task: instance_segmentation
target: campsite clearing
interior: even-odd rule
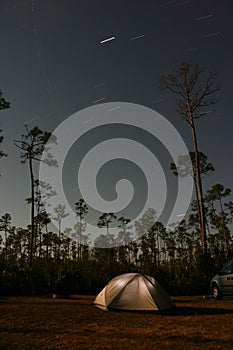
[[[0,349],[15,349],[19,350],[36,349],[96,349],[160,349],[190,349],[233,349],[233,300],[227,300],[217,301],[200,297],[178,297],[172,298],[176,305],[176,309],[159,313],[119,312],[105,312],[92,306],[94,297],[88,296],[80,296],[73,300],[20,297],[0,298]]]

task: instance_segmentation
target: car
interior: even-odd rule
[[[211,280],[210,284],[210,288],[213,296],[216,299],[221,299],[225,296],[228,296],[233,295],[233,259],[229,261],[217,272],[217,273]]]

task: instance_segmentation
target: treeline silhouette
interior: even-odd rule
[[[150,274],[155,277],[171,295],[209,293],[209,281],[211,277],[222,264],[233,255],[233,244],[230,232],[233,210],[232,202],[225,199],[230,196],[230,190],[218,184],[208,191],[205,197],[205,206],[207,215],[208,239],[208,253],[203,255],[196,205],[196,200],[192,204],[192,212],[188,220],[184,220],[167,230],[161,222],[156,221],[156,211],[152,209],[147,210],[141,218],[132,226],[129,219],[122,217],[118,218],[114,213],[104,213],[100,216],[97,226],[106,228],[106,232],[95,239],[93,248],[88,245],[88,234],[85,230],[85,215],[88,211],[88,207],[82,198],[76,203],[77,223],[74,227],[61,230],[62,218],[66,216],[64,205],[59,205],[54,211],[57,215],[59,225],[57,232],[49,230],[51,220],[41,204],[39,213],[35,217],[35,232],[32,261],[30,265],[31,243],[31,226],[24,228],[11,226],[11,216],[8,212],[0,218],[0,228],[4,235],[0,245],[0,295],[46,295],[55,293],[64,295],[75,294],[96,294],[105,284],[108,279],[120,273],[137,271]],[[113,225],[119,228],[118,234],[113,235],[110,230]],[[110,248],[100,248],[109,244]],[[222,206],[218,203],[221,197]],[[37,196],[41,193],[37,188]]]

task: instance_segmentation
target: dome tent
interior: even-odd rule
[[[174,308],[175,306],[169,296],[154,278],[148,275],[137,273],[127,273],[117,276],[110,280],[101,292],[97,296],[93,304],[103,310],[107,311],[111,309],[143,311],[151,311],[166,310]]]

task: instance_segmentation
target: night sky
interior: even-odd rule
[[[1,126],[5,138],[1,148],[8,154],[7,158],[1,159],[1,193],[0,214],[11,213],[14,225],[23,226],[29,223],[29,207],[24,198],[30,197],[28,167],[20,163],[19,152],[13,144],[13,139],[19,139],[26,123],[30,127],[37,126],[44,130],[53,132],[62,122],[77,112],[89,107],[104,103],[126,102],[147,107],[159,113],[172,123],[185,142],[188,149],[192,149],[191,131],[188,125],[178,117],[176,110],[175,97],[169,92],[160,90],[159,83],[161,75],[170,73],[180,62],[189,61],[203,65],[210,71],[217,73],[217,84],[221,89],[216,95],[220,101],[215,105],[210,106],[208,114],[197,123],[199,149],[206,154],[216,170],[203,184],[206,190],[216,183],[221,183],[226,187],[233,188],[233,166],[231,153],[233,146],[232,130],[233,123],[232,114],[233,48],[232,44],[233,30],[233,4],[231,0],[218,1],[214,0],[199,1],[195,0],[97,1],[91,0],[13,0],[0,0],[1,80],[0,86],[5,98],[11,102],[11,110],[1,111]],[[172,159],[164,146],[157,140],[150,140],[150,136],[143,131],[118,125],[116,128],[105,126],[96,129],[89,133],[86,140],[81,139],[72,146],[67,156],[63,170],[64,190],[71,205],[81,197],[77,187],[77,172],[82,156],[96,145],[104,140],[122,137],[141,142],[155,154],[166,176],[168,195],[166,199],[167,212],[171,210],[177,190],[176,180],[169,171],[169,165]],[[134,211],[138,213],[142,209],[137,207],[147,194],[145,176],[138,166],[125,160],[117,159],[103,166],[103,176],[97,175],[97,186],[102,196],[111,201],[115,198],[114,186],[119,179],[128,177],[135,189],[136,202]],[[114,154],[114,148],[109,147],[110,154]],[[132,215],[132,206],[126,213]],[[100,43],[109,38],[113,40]],[[164,215],[165,221],[167,215],[165,209]]]

